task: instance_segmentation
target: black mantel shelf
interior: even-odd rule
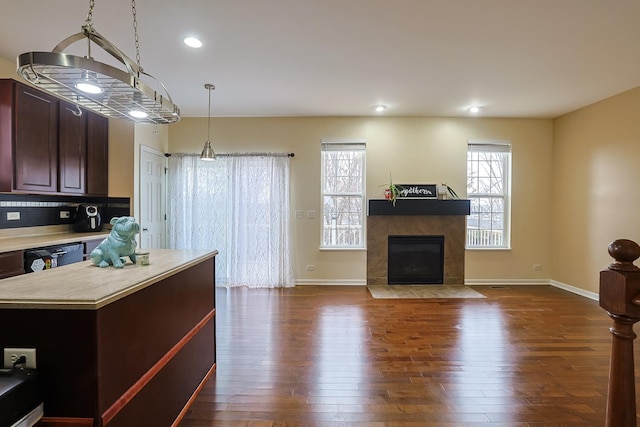
[[[391,201],[383,199],[379,200],[369,199],[368,215],[465,215],[470,215],[470,201],[461,199],[449,199],[445,200],[433,199],[396,199],[395,207]]]

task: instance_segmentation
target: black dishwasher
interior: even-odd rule
[[[29,273],[48,269],[83,261],[83,244],[79,243],[60,245],[29,249],[24,251],[25,265],[25,272]]]

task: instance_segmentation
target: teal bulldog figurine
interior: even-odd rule
[[[112,228],[110,234],[89,254],[93,264],[103,268],[112,265],[117,268],[123,268],[127,260],[122,257],[129,257],[131,261],[135,264],[136,260],[135,250],[137,245],[134,236],[140,232],[140,227],[134,217],[113,217],[110,222]]]

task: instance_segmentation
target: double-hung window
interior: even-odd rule
[[[364,248],[365,242],[364,230],[365,210],[365,141],[326,141],[321,142],[322,196],[322,226],[321,249],[359,249]]]
[[[505,249],[510,247],[509,227],[510,223],[510,189],[511,167],[511,143],[503,141],[469,141],[467,153],[467,195],[471,205],[471,211],[467,221],[467,248]]]

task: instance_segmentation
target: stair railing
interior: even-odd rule
[[[634,261],[640,257],[640,247],[636,242],[624,239],[613,241],[608,247],[608,251],[615,261],[608,266],[607,270],[601,271],[600,276],[599,303],[613,321],[613,326],[609,329],[613,337],[610,364],[605,427],[636,427],[636,403],[633,340],[637,337],[633,330],[633,325],[640,320],[640,268],[634,265]]]

